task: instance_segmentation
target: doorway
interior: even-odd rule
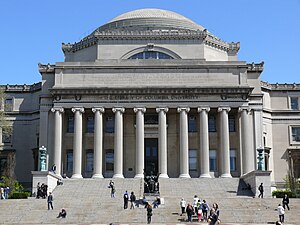
[[[145,164],[145,176],[156,175],[154,176],[158,175],[158,139],[156,138],[146,138],[144,144],[145,142],[144,152],[145,150],[144,166]]]

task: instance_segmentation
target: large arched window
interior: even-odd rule
[[[173,59],[173,57],[171,57],[171,56],[161,52],[155,51],[143,51],[145,52],[141,52],[133,55],[134,56],[129,57],[129,59]]]

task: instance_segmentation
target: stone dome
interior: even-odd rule
[[[177,13],[166,10],[150,8],[146,9],[141,9],[128,12],[120,15],[114,18],[107,23],[95,30],[97,31],[118,30],[194,30],[192,31],[199,30],[204,30],[204,28],[191,20]]]

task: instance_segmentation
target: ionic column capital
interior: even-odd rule
[[[52,109],[51,107],[51,112],[55,113],[57,111],[61,113],[65,112],[64,111],[64,108],[60,107],[53,107]]]
[[[239,112],[243,112],[245,109],[247,113],[250,113],[251,109],[247,106],[242,106],[238,108],[238,109]]]
[[[219,107],[218,108],[218,112],[226,111],[227,113],[232,109],[228,106],[221,106]]]
[[[210,111],[210,107],[208,106],[199,106],[198,109],[199,114],[200,112],[205,111],[208,113]]]
[[[163,112],[167,113],[169,109],[166,107],[158,107],[160,108],[156,108],[156,112],[159,113],[161,111],[165,111]]]
[[[76,107],[71,109],[74,114],[77,110],[78,111],[81,113],[84,113],[85,112],[83,107]]]
[[[178,107],[177,110],[178,113],[185,111],[188,113],[190,110],[190,108],[188,107]]]
[[[146,111],[146,108],[144,107],[135,107],[137,108],[133,108],[134,113],[138,113],[136,112],[141,111],[143,113],[147,112]]]
[[[116,108],[112,108],[113,113],[116,113],[118,111],[122,113],[126,112],[125,111],[125,108],[123,107],[114,107]]]
[[[95,113],[98,111],[101,113],[104,113],[105,111],[106,110],[102,107],[98,107],[100,108],[92,108],[92,112]]]

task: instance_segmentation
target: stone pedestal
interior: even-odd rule
[[[35,195],[37,194],[37,184],[40,183],[40,185],[43,183],[47,185],[48,185],[48,193],[47,193],[48,195],[50,191],[51,193],[57,185],[57,179],[58,181],[61,177],[61,176],[48,171],[32,171],[32,194]]]

